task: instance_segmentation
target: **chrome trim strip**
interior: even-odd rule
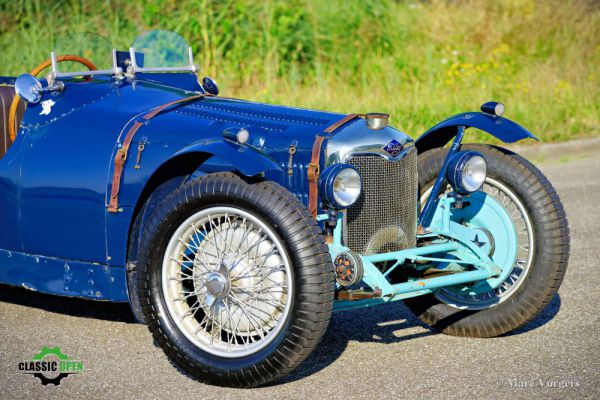
[[[113,69],[97,70],[92,70],[72,72],[58,72],[58,66],[57,59],[55,51],[51,51],[52,77],[55,78],[67,78],[79,76],[85,76],[108,75],[114,75],[119,76],[123,74],[123,69],[117,66],[116,50],[112,48]]]
[[[368,128],[364,120],[357,120],[356,122],[349,124],[342,129],[329,140],[326,147],[325,166],[346,162],[349,158],[360,155],[378,155],[392,162],[397,161],[401,159],[411,152],[416,150],[414,142],[408,135],[389,126],[380,130],[374,131]],[[395,141],[403,147],[400,153],[394,156],[383,149],[392,141]]]
[[[133,74],[138,73],[170,72],[187,72],[198,73],[198,66],[193,63],[193,52],[191,47],[188,47],[188,55],[190,64],[186,66],[182,67],[153,67],[143,68],[138,66],[136,62],[135,50],[132,46],[129,50],[131,62],[132,72]]]

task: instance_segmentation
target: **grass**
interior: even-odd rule
[[[117,48],[128,48],[138,33],[149,28],[171,29],[183,35],[194,48],[203,73],[219,81],[224,95],[259,101],[344,112],[382,111],[391,113],[393,125],[415,136],[451,114],[477,109],[485,100],[501,100],[507,105],[507,116],[521,123],[547,142],[600,135],[600,5],[592,0],[413,1],[351,0],[224,1],[158,0],[146,1],[0,0],[0,75],[15,75],[26,72],[47,57],[56,39],[69,33],[87,31],[106,35]]]

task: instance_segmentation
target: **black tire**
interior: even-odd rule
[[[463,145],[462,149],[474,150],[483,154],[488,166],[488,176],[503,184],[516,194],[524,205],[532,222],[535,248],[529,272],[519,287],[504,301],[492,307],[479,310],[460,309],[443,303],[433,294],[407,299],[405,303],[411,311],[427,324],[436,330],[451,335],[473,337],[494,337],[514,330],[525,325],[538,315],[548,304],[557,292],[565,274],[569,258],[570,244],[568,221],[562,204],[557,193],[547,178],[532,164],[520,156],[506,149],[487,145]],[[432,186],[447,153],[446,149],[433,149],[419,156],[418,170],[421,195]]]
[[[249,184],[232,173],[219,173],[205,176],[182,185],[172,193],[157,207],[144,230],[138,268],[138,288],[144,316],[155,340],[172,362],[195,379],[209,384],[232,387],[255,387],[277,380],[297,367],[316,347],[327,329],[331,316],[334,297],[334,274],[328,249],[320,229],[307,210],[291,193],[279,185],[268,182]],[[293,268],[294,294],[287,320],[276,338],[265,348],[245,357],[235,358],[219,357],[205,351],[188,340],[177,327],[167,309],[161,286],[161,273],[163,256],[168,242],[176,227],[197,211],[215,205],[233,206],[254,214],[275,230],[284,244]]]

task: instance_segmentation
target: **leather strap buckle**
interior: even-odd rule
[[[309,163],[308,166],[307,175],[308,173],[308,179],[312,181],[316,181],[318,178],[320,174],[320,168],[319,164],[313,163]]]
[[[123,165],[127,157],[127,153],[124,149],[120,148],[116,153],[115,160],[115,165],[119,165],[119,166]]]

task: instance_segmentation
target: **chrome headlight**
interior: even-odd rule
[[[359,174],[355,168],[347,164],[336,164],[329,167],[321,174],[319,182],[319,190],[322,200],[329,206],[338,209],[346,208],[354,204],[361,194],[361,179]]]
[[[487,165],[485,160],[480,153],[473,151],[461,151],[452,156],[449,162],[446,174],[448,181],[457,192],[465,194],[475,192],[481,188],[487,176]]]

